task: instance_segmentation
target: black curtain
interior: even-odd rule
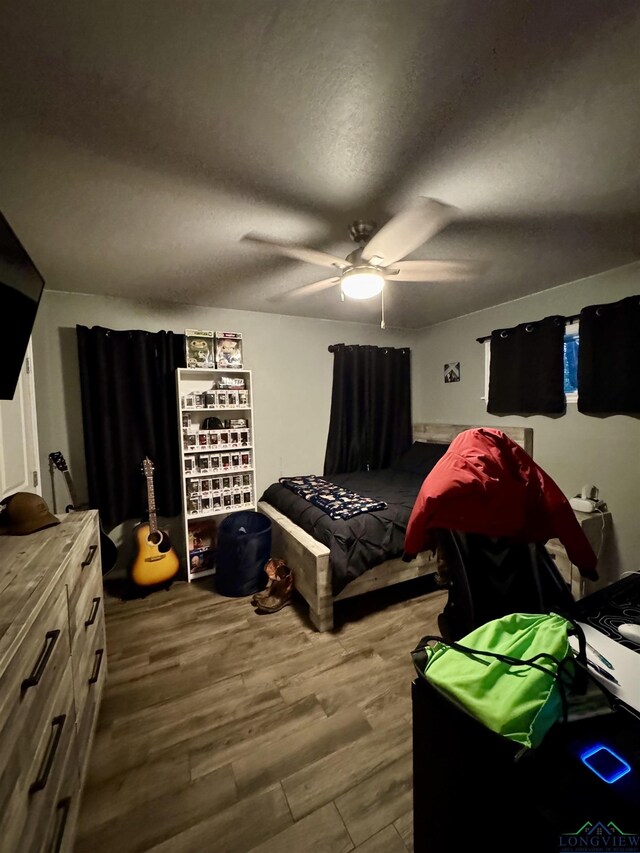
[[[578,407],[580,412],[590,414],[640,414],[640,296],[632,296],[611,304],[587,306],[581,310],[579,324],[578,389]]]
[[[324,475],[362,470],[388,468],[412,443],[410,349],[381,348],[374,346],[365,346],[336,344],[328,349],[334,356],[332,396],[329,432],[324,467]]]
[[[488,412],[498,415],[509,414],[554,414],[563,413],[565,409],[563,349],[564,345],[565,317],[550,316],[539,321],[521,324],[513,328],[494,330],[491,334],[491,350]]]
[[[145,482],[141,473],[142,459],[148,455],[154,464],[154,487],[158,512],[167,516],[177,515],[181,510],[180,454],[175,381],[175,369],[184,366],[184,336],[170,332],[116,331],[100,327],[77,327],[85,448],[90,505],[100,511],[102,521],[110,527],[127,519],[144,517],[147,508]]]

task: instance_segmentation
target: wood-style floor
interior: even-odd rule
[[[423,634],[436,632],[436,617],[444,605],[444,592],[429,592],[429,578],[338,604],[336,632],[318,635],[307,622],[302,602],[274,614],[257,616],[247,599],[222,598],[204,584],[181,584],[138,601],[107,600],[108,677],[80,815],[76,853],[324,853],[397,853],[412,849],[411,717],[410,686],[413,672],[409,653]]]

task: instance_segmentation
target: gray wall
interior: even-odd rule
[[[572,315],[588,304],[610,302],[640,292],[640,262],[425,329],[413,353],[414,381],[414,416],[415,420],[494,426],[505,424],[529,426],[534,428],[534,458],[556,481],[568,497],[576,494],[584,483],[595,483],[612,512],[615,535],[614,547],[618,552],[622,571],[640,569],[640,524],[638,520],[638,506],[640,502],[640,419],[617,415],[604,418],[586,416],[579,413],[575,404],[568,404],[566,415],[556,418],[537,416],[527,417],[497,417],[487,414],[484,400],[484,346],[476,342],[476,338],[490,333],[492,329],[537,319],[555,313]],[[461,361],[461,382],[449,384],[443,383],[443,364],[452,361]]]
[[[380,330],[377,326],[192,306],[146,304],[135,300],[45,291],[34,329],[33,340],[43,495],[48,502],[53,500],[47,457],[49,452],[60,449],[65,456],[81,499],[86,501],[86,481],[75,325],[99,325],[115,329],[173,330],[182,333],[185,328],[226,329],[243,333],[244,365],[253,370],[258,495],[280,476],[304,473],[318,473],[322,471],[329,419],[333,357],[327,350],[328,345],[338,342],[409,346],[416,340],[416,334]],[[67,501],[64,483],[56,476],[55,485],[58,511]]]
[[[245,364],[254,371],[258,494],[281,475],[322,470],[330,407],[332,360],[326,346],[338,342],[411,346],[413,365],[413,416],[418,421],[500,426],[505,423],[534,427],[534,457],[570,497],[588,482],[598,485],[613,514],[615,542],[623,570],[639,569],[640,537],[637,506],[640,495],[637,479],[640,472],[640,420],[626,416],[590,417],[578,413],[574,404],[562,418],[488,416],[484,400],[484,347],[474,340],[499,326],[512,325],[553,313],[576,314],[584,305],[615,300],[640,291],[640,262],[417,332],[382,331],[373,326],[189,306],[149,304],[133,300],[45,291],[33,335],[40,447],[44,498],[54,506],[47,457],[51,450],[63,451],[83,501],[86,491],[75,325],[101,325],[117,329],[182,330],[187,327],[236,329],[244,334]],[[462,378],[459,383],[443,384],[443,364],[450,361],[461,361]],[[58,512],[68,499],[60,477],[54,478]]]

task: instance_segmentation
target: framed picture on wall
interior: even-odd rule
[[[444,382],[447,383],[460,382],[460,362],[454,362],[452,363],[446,363],[444,366]]]

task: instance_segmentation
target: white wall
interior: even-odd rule
[[[604,418],[579,414],[575,404],[568,406],[567,414],[561,417],[498,417],[487,414],[485,401],[480,400],[484,392],[484,346],[476,342],[476,338],[489,334],[494,328],[507,327],[557,313],[567,316],[590,304],[615,301],[629,295],[640,294],[640,262],[437,325],[423,331],[413,351],[414,383],[414,420],[483,425],[499,427],[503,424],[529,426],[534,428],[534,458],[549,473],[568,496],[576,494],[584,483],[596,483],[612,512],[616,543],[622,570],[640,569],[640,419],[617,415]],[[449,384],[443,383],[443,364],[452,361],[461,361],[461,382]]]
[[[326,348],[332,343],[372,344],[392,346],[411,346],[417,334],[381,330],[376,326],[172,304],[152,304],[132,300],[45,290],[37,318],[33,338],[40,446],[44,497],[52,505],[53,499],[47,459],[49,452],[59,449],[65,455],[81,501],[86,500],[86,481],[75,324],[120,329],[170,330],[181,332],[186,328],[225,329],[243,333],[244,366],[253,370],[258,495],[281,475],[322,472],[329,420],[333,358]],[[63,483],[56,477],[55,484],[58,512],[67,501]]]

